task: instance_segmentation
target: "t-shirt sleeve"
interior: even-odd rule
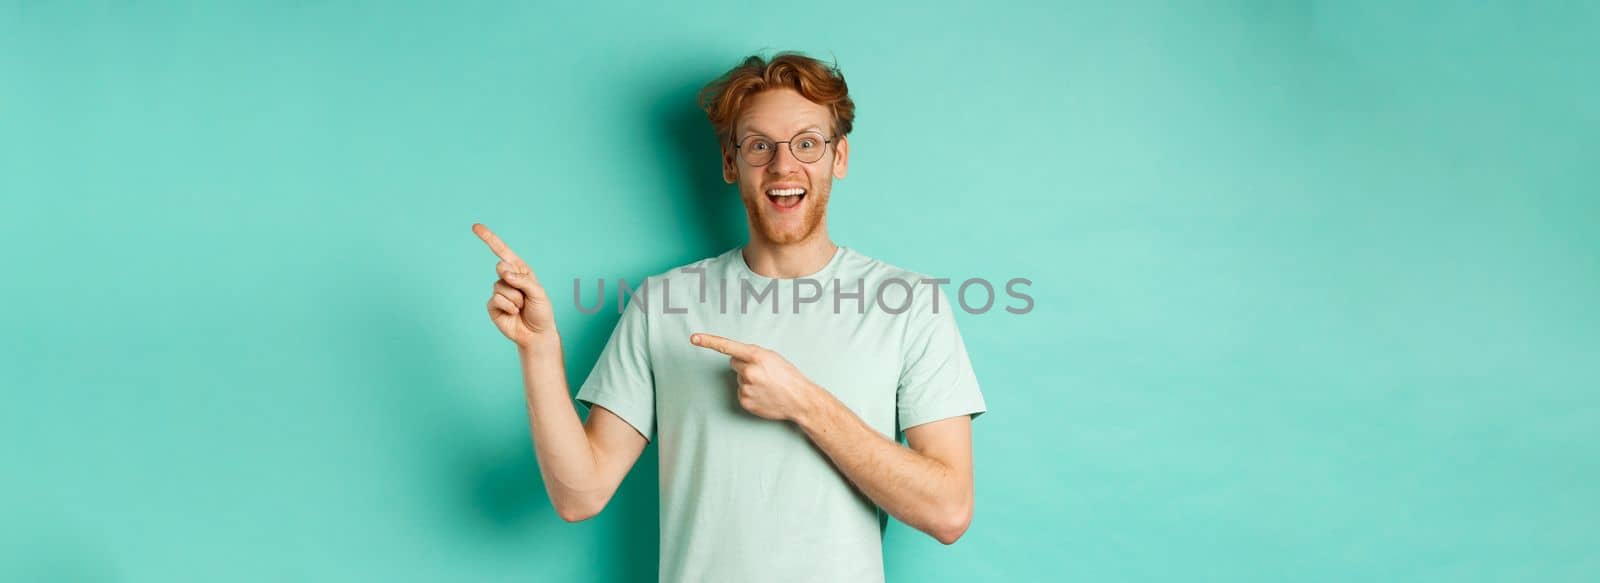
[[[903,367],[897,392],[897,417],[900,431],[918,425],[961,415],[970,415],[973,420],[987,410],[969,357],[946,295],[940,292],[936,299],[914,304],[912,312],[903,314],[909,318],[904,344]],[[937,306],[936,312],[929,306]]]
[[[641,302],[630,300],[591,372],[582,385],[575,398],[587,406],[599,405],[611,411],[631,425],[645,438],[652,441],[655,419],[654,386],[648,339],[646,314]]]

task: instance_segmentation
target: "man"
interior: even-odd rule
[[[949,545],[964,533],[974,513],[970,422],[986,408],[947,299],[934,281],[835,244],[827,232],[826,211],[833,179],[846,176],[854,106],[838,68],[787,51],[767,60],[754,55],[701,90],[701,101],[722,143],[724,181],[735,183],[747,212],[749,244],[646,279],[633,297],[576,398],[591,409],[582,425],[569,396],[551,300],[527,264],[482,224],[473,229],[501,259],[488,309],[493,322],[519,348],[536,457],[550,498],[561,518],[578,522],[601,512],[652,436],[659,440],[661,507],[660,580],[677,582],[882,581],[883,511]],[[903,431],[906,447],[894,440]]]

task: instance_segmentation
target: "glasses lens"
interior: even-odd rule
[[[790,148],[797,160],[807,163],[815,162],[820,160],[827,145],[824,137],[817,133],[807,132],[795,136],[790,142]]]
[[[772,159],[775,145],[771,140],[758,136],[751,136],[742,142],[740,150],[747,163],[753,166],[759,166],[767,163]]]

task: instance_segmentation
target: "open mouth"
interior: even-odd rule
[[[806,190],[802,188],[785,188],[781,189],[769,189],[766,193],[768,200],[781,212],[785,212],[798,207],[807,194]]]

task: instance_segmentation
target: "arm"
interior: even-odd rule
[[[529,265],[483,224],[473,224],[473,230],[501,260],[495,267],[500,279],[494,282],[488,306],[489,317],[499,330],[517,346],[532,437],[540,472],[552,505],[563,519],[572,522],[592,517],[605,506],[644,448],[647,440],[623,419],[600,407],[594,407],[586,424],[580,424],[565,376],[562,348],[550,301]]]
[[[792,419],[854,485],[889,514],[947,545],[952,544],[964,533],[971,521],[974,504],[970,417],[961,415],[905,429],[908,448],[878,433],[826,390],[812,385],[815,389],[809,403]]]
[[[637,430],[610,411],[597,405],[592,408],[587,422],[580,425],[565,376],[560,344],[557,340],[553,346],[544,350],[519,348],[531,434],[542,479],[552,504],[562,519],[571,522],[585,520],[599,513],[609,501],[646,446],[647,441]]]
[[[795,422],[849,480],[889,514],[948,545],[953,543],[967,530],[973,511],[972,459],[969,416],[961,415],[906,428],[907,449],[871,428],[828,391],[810,381],[782,356],[765,348],[703,333],[692,334],[690,343],[730,355],[730,365],[739,378],[738,401],[742,408],[762,418]]]

